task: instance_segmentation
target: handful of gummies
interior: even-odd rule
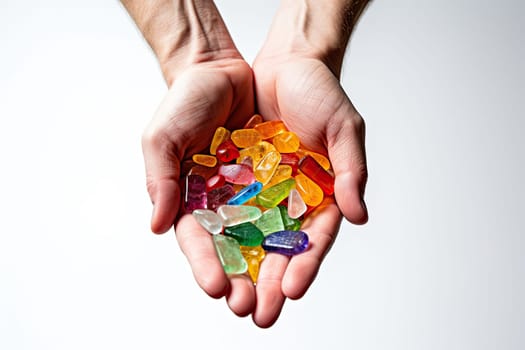
[[[302,220],[323,201],[324,196],[333,194],[334,181],[329,160],[325,156],[302,148],[298,136],[288,130],[282,121],[264,121],[260,115],[254,115],[243,128],[232,132],[222,127],[217,128],[209,148],[209,154],[196,154],[185,164],[184,207],[186,212],[192,214],[202,227],[212,234],[217,253],[226,274],[242,274],[248,272],[253,282],[256,283],[260,265],[267,251],[292,256],[307,250],[309,242],[308,235],[300,229]]]

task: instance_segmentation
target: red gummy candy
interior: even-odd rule
[[[235,145],[231,140],[226,140],[218,146],[216,152],[216,156],[220,161],[225,162],[229,162],[239,157],[240,155],[239,151]]]

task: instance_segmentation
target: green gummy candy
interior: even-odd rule
[[[234,238],[240,245],[245,246],[257,246],[261,244],[264,238],[263,232],[255,225],[250,222],[246,222],[241,224],[225,228],[224,233],[227,236]]]
[[[213,236],[215,246],[219,259],[220,260],[224,270],[228,274],[242,274],[246,272],[248,268],[248,265],[241,252],[239,243],[233,238],[219,234]]]
[[[267,208],[271,208],[275,207],[283,200],[288,196],[290,191],[295,185],[295,179],[291,178],[278,183],[263,191],[256,196],[256,203],[262,206]]]
[[[288,214],[288,209],[284,206],[278,206],[283,224],[284,225],[284,229],[293,231],[297,231],[300,229],[301,225],[301,221],[298,219],[291,218]]]
[[[280,211],[278,207],[273,208],[269,209],[262,213],[261,217],[255,221],[255,225],[260,229],[265,236],[266,236],[274,232],[281,231],[285,229],[283,222]]]

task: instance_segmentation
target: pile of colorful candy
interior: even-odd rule
[[[303,252],[308,246],[308,235],[300,230],[302,219],[323,201],[324,196],[333,194],[334,179],[330,172],[330,162],[323,155],[303,149],[297,135],[287,130],[282,121],[263,121],[261,115],[254,115],[244,128],[231,132],[221,126],[216,130],[208,154],[195,154],[186,166],[187,174],[185,178],[184,206],[187,213],[192,213],[195,218],[213,237],[218,256],[227,274],[239,274],[248,272],[255,284],[260,264],[267,251],[288,255],[293,255]]]

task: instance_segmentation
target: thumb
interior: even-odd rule
[[[147,188],[150,198],[153,204],[153,211],[151,221],[151,230],[155,233],[163,233],[169,230],[173,224],[178,213],[180,202],[180,188],[179,184],[180,168],[180,162],[174,146],[163,132],[147,130],[143,135],[142,142],[142,147],[146,170]]]
[[[335,114],[327,127],[327,134],[328,150],[335,176],[335,181],[334,190],[336,201],[341,211],[347,220],[355,224],[363,224],[367,222],[368,218],[368,214],[364,198],[364,193],[367,180],[367,170],[365,148],[365,126],[364,121],[360,115],[356,112],[348,99]]]

